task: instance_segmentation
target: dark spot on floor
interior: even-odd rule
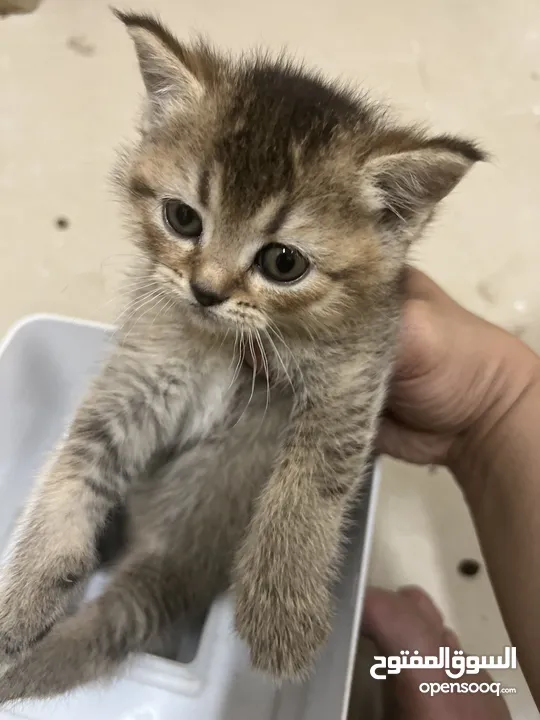
[[[480,569],[480,564],[477,560],[468,558],[460,561],[458,565],[458,572],[462,575],[466,577],[474,577],[479,573]]]
[[[55,223],[56,227],[60,230],[66,230],[69,228],[70,224],[68,219],[64,216],[60,216],[56,218]]]
[[[82,56],[89,57],[95,54],[96,50],[95,46],[85,36],[82,35],[78,36],[73,36],[68,38],[66,43],[68,48],[78,54]]]

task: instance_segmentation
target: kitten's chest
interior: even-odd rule
[[[207,437],[218,427],[224,426],[232,412],[234,404],[233,377],[227,370],[218,367],[209,369],[208,373],[200,374],[194,379],[191,402],[186,416],[185,431],[189,440]]]
[[[215,439],[219,436],[240,435],[248,431],[252,432],[259,427],[263,434],[275,433],[277,427],[282,427],[288,416],[292,405],[292,398],[272,390],[268,387],[264,378],[253,378],[252,372],[247,368],[238,369],[232,368],[230,363],[217,363],[209,365],[193,380],[192,397],[183,430],[183,439],[190,444],[199,442],[209,438]]]

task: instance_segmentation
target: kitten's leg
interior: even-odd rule
[[[30,697],[50,697],[97,679],[109,677],[131,653],[155,646],[165,632],[179,619],[206,611],[214,596],[228,586],[233,555],[246,528],[256,486],[249,479],[260,467],[253,453],[246,459],[240,441],[232,444],[229,434],[179,455],[135,488],[129,499],[130,551],[120,563],[103,594],[80,609],[77,614],[59,621],[47,636],[38,643],[16,664],[0,675],[0,703]]]
[[[390,358],[378,355],[377,350],[364,361],[358,351],[344,349],[341,358],[335,349],[325,357],[321,350],[316,367],[305,368],[306,385],[293,413],[288,434],[273,472],[259,499],[249,530],[237,558],[235,574],[235,589],[237,594],[236,625],[239,635],[248,642],[253,665],[278,677],[296,678],[304,676],[310,669],[317,651],[327,638],[331,625],[331,587],[338,565],[347,510],[358,489],[370,454],[383,399]]]
[[[46,635],[60,615],[65,612],[79,583],[93,571],[98,561],[97,544],[111,509],[122,505],[133,478],[143,469],[156,450],[170,443],[177,433],[186,401],[186,390],[164,365],[157,364],[154,357],[144,357],[137,349],[119,347],[98,379],[76,415],[68,435],[50,469],[38,483],[16,534],[15,542],[1,580],[0,591],[0,662],[11,661]]]
[[[49,697],[68,691],[88,682],[110,678],[131,653],[143,650],[190,609],[190,604],[194,599],[190,597],[185,570],[176,558],[156,555],[134,555],[124,560],[102,595],[81,608],[75,615],[60,620],[45,638],[17,663],[9,667],[0,677],[0,703],[29,698]]]

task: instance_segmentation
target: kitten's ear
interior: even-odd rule
[[[452,191],[475,162],[486,160],[484,153],[471,142],[447,136],[440,136],[423,142],[412,149],[378,154],[369,158],[362,169],[363,186],[367,202],[378,215],[382,224],[392,229],[412,229],[430,216],[435,206]]]
[[[170,103],[188,103],[200,97],[204,89],[201,75],[195,55],[191,50],[183,45],[164,27],[160,21],[150,15],[123,12],[115,9],[114,13],[125,25],[134,42],[140,68],[150,104],[151,119],[158,120]]]

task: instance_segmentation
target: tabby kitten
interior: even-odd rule
[[[133,238],[143,256],[131,302],[131,318],[37,487],[19,528],[0,590],[0,658],[9,664],[0,680],[0,701],[53,695],[109,674],[133,652],[145,650],[181,616],[205,609],[216,593],[232,585],[236,596],[236,630],[249,646],[253,665],[277,678],[305,677],[329,632],[332,618],[331,586],[338,569],[344,524],[370,454],[392,362],[403,295],[403,280],[407,249],[419,236],[435,208],[482,155],[474,144],[456,137],[428,135],[419,130],[394,126],[360,97],[284,60],[254,54],[234,62],[203,43],[181,44],[152,16],[117,12],[134,41],[148,98],[139,144],[126,154],[117,173]],[[112,514],[125,513],[127,542],[104,593],[71,615],[66,611],[100,561],[98,549]],[[249,350],[264,371],[255,375],[242,360]]]

